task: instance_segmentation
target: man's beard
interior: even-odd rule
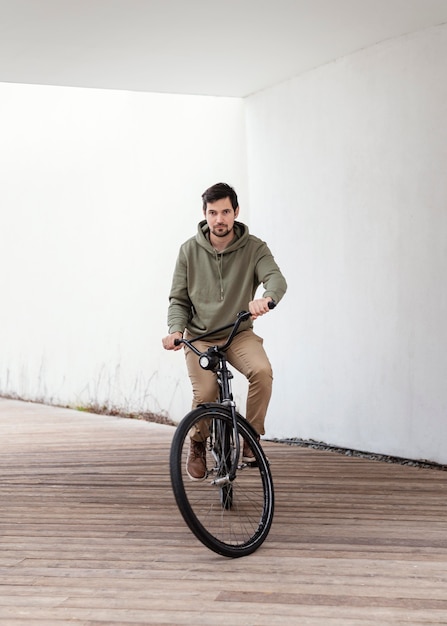
[[[221,227],[216,227],[211,231],[214,236],[218,237],[222,237],[222,238],[228,235],[231,231],[227,226],[223,226]],[[217,228],[221,229],[219,230],[217,230]]]

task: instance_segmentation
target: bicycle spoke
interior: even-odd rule
[[[248,423],[238,415],[238,426],[241,436],[249,439],[257,459],[257,467],[239,465],[234,481],[230,482],[223,480],[229,473],[235,448],[231,410],[220,405],[213,405],[213,410],[202,408],[192,412],[185,424],[179,428],[174,439],[171,460],[171,472],[174,490],[180,510],[191,529],[203,543],[220,554],[233,557],[248,554],[258,548],[267,536],[273,518],[273,488],[269,466]],[[206,449],[206,462],[209,473],[205,481],[198,482],[190,480],[185,470],[189,444],[189,431],[193,424],[204,419],[210,420],[210,435]]]

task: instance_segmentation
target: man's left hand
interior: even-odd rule
[[[262,298],[256,299],[250,302],[248,306],[249,308],[249,312],[251,313],[252,319],[256,319],[261,316],[270,311],[268,304],[272,299],[271,297]]]

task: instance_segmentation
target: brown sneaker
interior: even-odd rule
[[[191,480],[200,481],[205,479],[207,475],[206,458],[206,444],[203,442],[198,442],[192,439],[190,441],[190,448],[186,463],[186,472]]]
[[[255,463],[256,459],[253,452],[247,442],[244,439],[243,444],[242,461],[245,463]],[[260,441],[260,437],[258,435],[257,439],[258,443]]]
[[[245,463],[253,465],[256,464],[256,459],[252,450],[246,441],[244,439],[243,443],[242,462]],[[260,443],[260,436],[258,436],[257,439],[258,443]],[[269,459],[266,455],[266,460],[269,464]]]

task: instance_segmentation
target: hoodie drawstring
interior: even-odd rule
[[[222,272],[223,261],[222,257],[223,257],[222,253],[217,253],[219,252],[215,251],[218,271],[220,282],[220,300],[223,301],[224,297],[223,277]]]

